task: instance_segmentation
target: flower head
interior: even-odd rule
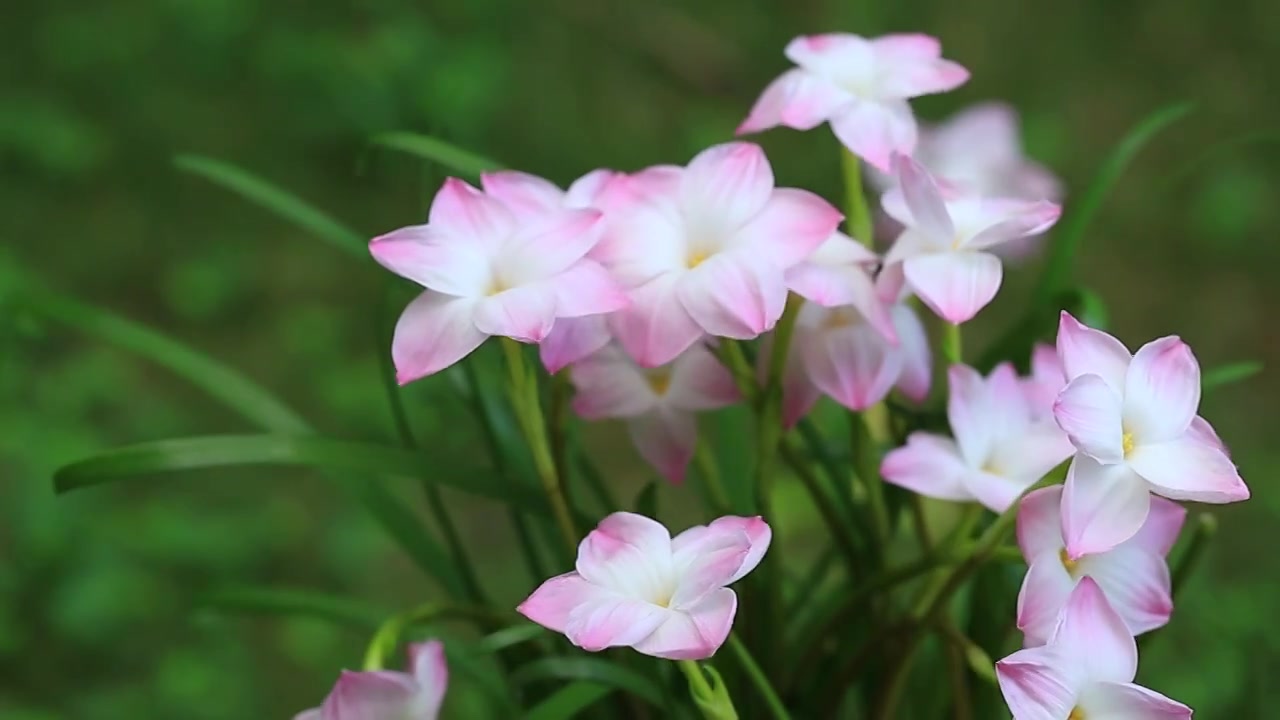
[[[1006,363],[997,367],[986,380],[968,366],[954,365],[949,370],[948,416],[954,439],[925,432],[913,432],[906,445],[888,453],[880,470],[887,481],[931,497],[959,501],[976,500],[996,512],[1003,512],[1019,495],[1071,455],[1072,448],[1062,433],[1048,420],[1035,420],[1012,365]]]
[[[666,366],[643,369],[616,347],[609,346],[570,367],[570,377],[577,391],[573,401],[574,412],[587,419],[617,418],[625,420],[632,440],[642,457],[670,481],[680,483],[697,444],[696,412],[732,405],[740,399],[733,377],[700,343],[690,348]]]
[[[547,580],[516,609],[534,622],[566,635],[573,644],[591,652],[626,645],[646,655],[670,659],[703,659],[712,656],[729,635],[738,602],[735,593],[726,587],[754,569],[768,548],[772,531],[760,517],[722,517],[705,526],[695,526],[672,538],[664,526],[648,517],[619,511],[608,516],[580,543],[576,570]]]
[[[768,86],[737,131],[740,135],[782,125],[806,131],[828,121],[837,137],[847,148],[881,170],[887,170],[892,152],[911,153],[917,141],[917,124],[907,99],[950,90],[966,82],[970,74],[962,66],[941,58],[940,42],[931,36],[916,34],[895,34],[869,39],[842,32],[798,37],[786,46],[785,55],[799,67],[789,70]]]
[[[448,685],[448,672],[442,642],[434,640],[409,646],[410,672],[382,671],[351,672],[344,671],[321,707],[299,713],[293,720],[436,720]]]
[[[1074,558],[1111,549],[1138,533],[1149,513],[1152,492],[1176,500],[1223,503],[1248,499],[1249,491],[1210,425],[1197,415],[1201,389],[1199,365],[1190,348],[1175,335],[1149,342],[1132,355],[1121,342],[1106,333],[1086,327],[1065,312],[1061,317],[1057,346],[1068,383],[1054,404],[1054,417],[1078,450],[1067,476],[1062,503],[1062,522],[1069,556]]]
[[[1053,635],[1046,645],[1019,651],[996,663],[997,678],[1002,692],[1015,720],[1069,720],[1097,718],[1191,719],[1193,710],[1184,705],[1134,683],[1138,659],[1135,640],[1092,577],[1085,577],[1071,593]]]
[[[1108,551],[1072,559],[1066,553],[1060,518],[1062,487],[1054,486],[1031,492],[1020,503],[1017,519],[1018,544],[1029,567],[1018,597],[1018,627],[1024,632],[1027,646],[1043,645],[1051,636],[1063,607],[1074,588],[1085,577],[1091,577],[1103,591],[1111,605],[1124,620],[1131,634],[1137,635],[1167,624],[1173,608],[1170,575],[1165,558],[1177,538],[1187,513],[1175,502],[1153,497],[1150,512],[1143,526],[1135,536]]]
[[[934,312],[948,322],[958,324],[969,320],[993,299],[1002,282],[1002,261],[989,251],[1001,243],[1043,232],[1055,223],[1061,208],[1052,202],[986,198],[978,195],[960,194],[944,197],[933,177],[912,158],[900,155],[895,157],[894,168],[900,186],[882,196],[884,210],[905,227],[886,257],[886,265],[901,263],[907,283]]]

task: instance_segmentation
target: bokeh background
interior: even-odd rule
[[[172,164],[175,153],[194,152],[225,159],[274,180],[369,235],[420,220],[435,181],[414,159],[369,147],[369,136],[388,129],[427,132],[563,183],[590,169],[684,161],[705,145],[727,139],[765,83],[787,66],[780,51],[788,38],[805,32],[919,30],[942,37],[946,54],[973,70],[967,87],[916,103],[920,117],[935,120],[970,102],[1003,98],[1021,109],[1029,153],[1056,169],[1076,198],[1116,141],[1147,113],[1175,101],[1192,100],[1197,109],[1143,150],[1104,206],[1078,260],[1079,277],[1108,302],[1112,329],[1131,343],[1175,331],[1191,342],[1205,367],[1254,358],[1280,368],[1277,136],[1280,16],[1271,0],[1035,3],[927,0],[625,2],[621,0],[414,2],[406,0],[259,2],[251,0],[48,1],[7,5],[0,34],[0,278],[17,273],[146,323],[230,364],[274,391],[330,435],[383,441],[393,436],[377,370],[386,353],[371,331],[385,276]],[[202,592],[229,584],[278,584],[351,594],[392,609],[418,603],[432,592],[374,525],[311,472],[278,470],[213,473],[54,497],[49,478],[55,467],[116,444],[200,433],[250,431],[241,419],[155,366],[14,307],[0,304],[0,716],[10,720],[149,718],[285,718],[322,698],[339,667],[357,664],[365,638],[312,620],[229,618],[194,609]],[[1223,510],[1220,536],[1166,629],[1143,658],[1144,681],[1195,706],[1202,717],[1269,717],[1279,699],[1280,500],[1276,402],[1280,375],[1269,371],[1206,397],[1204,412],[1226,438],[1255,493],[1252,502]],[[779,130],[762,138],[781,181],[840,198],[838,160],[830,133]],[[517,601],[529,583],[511,564],[510,539],[494,509],[459,501],[459,512],[497,595]],[[467,448],[475,434],[441,379],[430,379],[406,390],[418,432],[431,447]],[[969,333],[974,349],[1014,318],[1034,276],[1033,259]],[[596,453],[629,488],[650,477],[615,431],[603,431]]]

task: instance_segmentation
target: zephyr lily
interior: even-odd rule
[[[516,609],[534,622],[565,635],[575,645],[591,652],[626,645],[643,654],[673,660],[708,659],[725,642],[738,607],[736,593],[726,587],[756,568],[771,543],[771,528],[759,517],[722,517],[705,526],[695,526],[672,538],[665,526],[647,517],[619,511],[608,516],[579,545],[576,570],[547,580]]]
[[[1060,214],[1060,207],[1052,202],[985,198],[977,195],[959,194],[945,198],[932,176],[911,158],[899,154],[894,161],[894,170],[900,186],[882,196],[884,210],[905,228],[885,258],[886,265],[901,263],[908,285],[932,310],[946,321],[956,324],[969,320],[993,299],[1002,282],[1002,261],[989,251],[999,244],[1045,231],[1055,223]]]
[[[587,419],[619,418],[626,420],[630,436],[640,455],[670,481],[680,483],[697,444],[696,412],[734,404],[740,397],[732,376],[704,345],[699,344],[688,349],[668,365],[656,368],[642,368],[616,347],[609,346],[570,367],[570,377],[577,391],[573,401],[574,412]]]
[[[610,205],[609,233],[597,256],[629,288],[632,305],[609,318],[614,335],[635,360],[648,368],[666,364],[706,334],[748,340],[772,329],[782,313],[788,291],[783,273],[803,261],[835,231],[842,215],[824,200],[804,190],[774,187],[773,172],[761,148],[750,143],[729,143],[706,149],[673,178],[670,173],[641,174],[639,179],[618,184],[616,204]]]
[[[1136,534],[1148,516],[1152,492],[1176,500],[1223,503],[1245,500],[1251,494],[1210,425],[1196,414],[1201,392],[1199,364],[1190,348],[1175,335],[1149,342],[1132,355],[1116,337],[1085,326],[1064,311],[1061,317],[1057,346],[1068,383],[1054,405],[1054,417],[1078,450],[1066,479],[1062,507],[1062,522],[1069,556],[1073,559],[1113,548]]]
[[[442,642],[433,640],[408,646],[410,672],[380,671],[353,672],[344,671],[321,707],[299,713],[293,720],[389,720],[393,718],[408,720],[436,720],[448,685],[448,672]]]
[[[1135,536],[1106,552],[1082,556],[1074,560],[1067,555],[1062,531],[1060,509],[1063,491],[1059,485],[1034,491],[1021,500],[1017,518],[1018,544],[1029,567],[1018,597],[1017,624],[1025,636],[1027,647],[1048,642],[1071,592],[1082,578],[1091,577],[1097,582],[1113,608],[1124,620],[1131,634],[1136,635],[1161,627],[1168,622],[1173,608],[1170,573],[1165,559],[1184,523],[1186,511],[1176,503],[1162,498],[1153,498],[1150,512],[1143,526]]]
[[[996,663],[996,672],[1001,690],[1015,720],[1078,720],[1111,718],[1130,720],[1170,720],[1192,718],[1191,708],[1132,682],[1136,675],[1138,656],[1134,639],[1093,578],[1085,577],[1071,592],[1060,621],[1047,645],[1021,650]]]
[[[1031,376],[1022,378],[1021,383],[1034,418],[1052,418],[1054,403],[1066,383],[1065,375],[1056,348],[1049,345],[1037,343],[1033,349],[1031,360]]]
[[[887,171],[892,152],[911,153],[917,142],[917,124],[907,99],[947,91],[966,83],[970,73],[958,64],[941,58],[940,41],[923,34],[895,34],[869,39],[843,32],[798,37],[786,46],[785,56],[800,67],[787,71],[768,86],[736,133],[745,134],[781,125],[807,131],[826,121],[844,146],[874,166]]]
[[[954,439],[921,431],[910,434],[906,445],[890,452],[882,462],[881,473],[886,480],[926,496],[955,501],[977,501],[996,512],[1003,512],[1019,495],[1072,455],[1072,446],[1050,420],[1034,420],[1013,366],[1005,362],[996,368],[987,379],[968,366],[954,365],[948,371],[949,386],[948,417]]]
[[[374,239],[370,244],[371,255],[386,268],[427,288],[406,309],[397,323],[392,349],[398,379],[402,384],[438,371],[464,358],[491,335],[506,336],[524,342],[540,342],[551,330],[557,318],[609,313],[627,305],[625,293],[599,263],[585,257],[599,239],[600,214],[597,210],[555,208],[535,214],[492,197],[452,177],[435,196],[426,225],[406,227]]]

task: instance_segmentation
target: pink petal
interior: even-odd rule
[[[770,164],[763,151],[758,145],[742,142],[733,142],[714,146],[703,151],[690,161],[680,182],[680,201],[685,213],[699,228],[709,231],[732,231],[760,212],[769,199],[774,187],[774,178]]]
[[[492,272],[489,258],[480,246],[469,239],[457,237],[427,225],[402,228],[373,239],[369,246],[370,253],[378,263],[394,273],[440,293],[462,297],[474,297],[484,294],[491,282]]]
[[[684,275],[676,289],[681,303],[688,313],[705,332],[715,336],[750,340],[773,328],[784,309],[787,292],[781,271],[754,258],[739,254],[724,253],[713,256]]]
[[[539,345],[540,357],[548,373],[553,374],[572,364],[576,363],[605,347],[611,339],[606,318],[601,314],[579,317],[564,317],[557,319],[552,329]]]
[[[1126,374],[1124,402],[1124,417],[1126,428],[1134,434],[1138,444],[1142,445],[1176,439],[1185,433],[1195,417],[1201,394],[1200,371],[1197,361],[1190,348],[1175,335],[1153,341],[1140,348],[1134,356]]]
[[[967,464],[974,467],[984,464],[995,443],[1004,439],[1001,431],[1005,429],[994,424],[993,401],[987,384],[977,371],[965,365],[952,365],[947,372],[949,393],[947,407],[948,420],[953,435]]]
[[[771,527],[760,517],[723,516],[706,525],[693,526],[675,537],[672,542],[673,562],[678,569],[686,566],[722,539],[727,538],[735,541],[745,537],[749,545],[749,550],[736,570],[721,584],[726,585],[737,581],[753,570],[759,563],[770,546],[772,535]]]
[[[512,288],[475,302],[474,320],[476,328],[487,335],[506,336],[523,342],[538,343],[550,332],[556,318],[557,298],[554,288],[543,283]]]
[[[838,266],[857,265],[869,268],[879,263],[879,256],[873,251],[861,242],[837,230],[831,233],[807,258],[807,262],[828,266]]]
[[[1072,710],[1082,681],[1075,669],[1069,666],[1056,648],[1049,646],[1021,650],[996,663],[997,681],[1014,720],[1064,720]]]
[[[988,192],[1010,179],[997,177],[1023,162],[1017,112],[1008,104],[997,102],[983,102],[968,107],[954,114],[944,122],[923,133],[917,155],[926,166],[955,181],[960,181],[973,191],[983,194],[1022,197],[1010,192],[992,193]]]
[[[989,461],[1003,476],[1024,481],[1023,488],[1039,480],[1074,454],[1075,450],[1063,432],[1049,420],[1042,420],[1025,426],[1018,432],[1010,434],[1005,441],[998,443]]]
[[[1036,558],[1048,552],[1057,553],[1065,544],[1061,529],[1061,507],[1063,487],[1055,485],[1034,491],[1026,495],[1020,502],[1016,523],[1017,542],[1025,560],[1029,563]]]
[[[687,467],[693,456],[696,448],[696,423],[692,414],[674,409],[661,409],[632,419],[628,424],[629,435],[642,457],[670,482],[679,484],[683,481]]]
[[[1065,375],[1055,347],[1038,343],[1033,350],[1031,362],[1032,376],[1024,381],[1024,389],[1034,418],[1046,418],[1052,416],[1052,407],[1061,391],[1065,386]]]
[[[622,174],[616,171],[607,169],[597,169],[581,177],[573,182],[565,193],[563,202],[566,207],[594,207],[600,209],[597,203],[603,191]]]
[[[523,602],[517,607],[517,611],[532,621],[556,632],[565,632],[572,612],[580,606],[612,596],[611,592],[588,582],[576,572],[570,572],[546,580]]]
[[[481,184],[486,194],[502,202],[519,217],[535,217],[542,213],[562,208],[565,203],[565,192],[553,183],[539,177],[523,172],[507,170],[482,173]]]
[[[932,357],[927,334],[916,313],[904,304],[891,307],[890,312],[903,358],[902,371],[897,385],[908,397],[917,402],[923,402],[927,397],[930,390],[932,375]]]
[[[1061,315],[1057,341],[1057,348],[1068,383],[1079,375],[1094,374],[1099,376],[1118,394],[1123,392],[1127,372],[1132,356],[1122,343],[1107,333],[1087,327],[1064,311]]]
[[[566,637],[575,645],[590,652],[597,652],[610,647],[632,646],[643,641],[666,621],[671,611],[654,604],[619,595],[590,601],[573,609],[565,630]]]
[[[539,216],[536,222],[531,222],[527,230],[510,241],[500,261],[501,277],[511,284],[520,284],[552,278],[566,271],[584,258],[600,239],[602,214],[596,209],[556,209]]]
[[[801,357],[813,383],[820,391],[851,410],[860,411],[882,400],[889,392],[901,373],[903,356],[869,325],[855,324],[823,332],[813,341],[800,347]]]
[[[1003,513],[1029,487],[1039,478],[1023,477],[1012,475],[996,474],[982,470],[972,470],[964,475],[962,481],[974,499],[984,506],[996,513]]]
[[[571,367],[570,378],[576,390],[572,403],[575,413],[588,420],[597,420],[605,418],[631,418],[653,411],[658,403],[658,398],[642,370],[629,358],[615,348],[605,348]]]
[[[736,530],[729,532],[708,532],[706,537],[699,543],[696,552],[672,556],[678,572],[677,586],[668,606],[675,610],[683,610],[696,605],[710,593],[727,585],[735,578],[751,550],[751,544],[745,533]]]
[[[616,512],[605,517],[579,545],[576,569],[587,582],[633,597],[646,597],[658,579],[669,576],[671,569],[671,538],[666,528],[655,520],[630,512]]]
[[[1110,604],[1100,586],[1091,577],[1083,577],[1068,598],[1051,644],[1062,652],[1067,661],[1080,668],[1092,682],[1131,682],[1136,674],[1138,656],[1135,641],[1121,617]]]
[[[1130,683],[1116,683],[1100,682],[1087,687],[1080,697],[1080,707],[1086,717],[1101,720],[1191,720],[1194,712],[1189,707],[1146,688]]]
[[[843,219],[843,215],[827,201],[810,192],[792,188],[780,188],[772,190],[762,208],[739,229],[733,242],[735,249],[747,252],[780,270],[785,270],[807,259],[826,241],[830,238]]]
[[[660,197],[655,199],[645,198],[614,199],[608,202],[610,214],[602,238],[591,250],[591,258],[603,264],[621,282],[629,288],[638,287],[664,274],[687,271],[687,237],[683,219],[673,197]],[[620,190],[613,193],[619,195],[625,194]]]
[[[906,101],[893,100],[879,101],[862,100],[834,115],[830,122],[833,132],[845,147],[876,168],[885,172],[891,172],[891,156],[895,153],[910,154],[915,146],[917,138],[917,128],[914,116]]]
[[[1006,210],[1002,219],[994,224],[986,227],[965,242],[963,246],[969,249],[983,249],[1045,232],[1056,223],[1061,214],[1061,206],[1045,200],[1030,203],[1016,202],[1006,202],[1001,204]]]
[[[911,97],[948,91],[965,83],[969,78],[969,72],[959,64],[939,58],[940,48],[938,41],[930,36],[915,34],[892,34],[873,39],[871,45],[879,66],[884,68],[885,73],[879,80],[881,92],[898,97]]]
[[[782,378],[783,392],[783,426],[790,429],[801,419],[809,413],[822,395],[810,378],[798,346],[803,342],[801,335],[806,332],[803,328],[797,327],[793,345],[788,355]]]
[[[894,156],[893,167],[903,199],[910,214],[910,224],[916,229],[932,237],[941,239],[945,242],[955,237],[955,228],[941,193],[931,175],[911,157],[900,154]]]
[[[1170,618],[1173,608],[1170,573],[1164,558],[1125,542],[1109,552],[1095,556],[1086,556],[1079,561],[1078,573],[1093,578],[1102,589],[1112,608],[1122,617],[1131,635],[1136,635],[1164,626]]]
[[[907,259],[903,264],[906,278],[922,301],[943,319],[954,324],[959,324],[970,320],[994,298],[1002,283],[1002,266],[999,259],[989,253],[960,251],[918,256]]]
[[[864,38],[848,33],[828,33],[824,34],[796,37],[785,47],[784,54],[790,60],[805,69],[826,77],[842,77],[846,75],[867,75],[874,69],[874,57],[871,44]]]
[[[1064,487],[1061,511],[1064,536],[1068,553],[1073,560],[1088,554],[1105,552],[1134,536],[1146,521],[1150,506],[1150,493],[1147,483],[1124,464],[1101,465],[1086,454],[1076,454],[1069,469]]]
[[[751,110],[748,116],[734,133],[738,135],[756,132],[781,125],[801,130],[810,130],[828,119],[833,111],[852,100],[848,93],[826,79],[800,69],[793,69],[784,73],[768,85]]]
[[[671,370],[670,385],[665,396],[672,407],[690,411],[709,410],[736,404],[741,398],[737,385],[729,372],[704,345],[694,345],[674,361]]]
[[[1218,448],[1204,444],[1189,432],[1178,439],[1152,445],[1141,445],[1130,454],[1127,462],[1133,471],[1150,483],[1152,491],[1171,499],[1210,503],[1229,503],[1249,499],[1250,492],[1229,457]]]
[[[1230,455],[1230,451],[1223,442],[1214,429],[1203,417],[1197,416],[1192,421],[1188,430],[1188,434],[1190,438],[1202,443],[1208,445],[1218,448],[1224,453]]]
[[[635,650],[647,655],[672,660],[696,660],[710,658],[725,641],[732,627],[737,605],[737,597],[731,589],[723,588],[707,595],[699,604],[682,612],[666,611],[664,622],[647,637],[633,646]]]
[[[447,179],[433,200],[428,217],[429,224],[471,241],[487,251],[496,251],[510,234],[516,229],[516,218],[502,202],[488,196],[461,180],[452,177]]]
[[[1113,389],[1099,375],[1085,374],[1077,377],[1066,386],[1054,404],[1054,417],[1057,423],[1079,450],[1104,463],[1117,463],[1124,460],[1125,454],[1123,443],[1122,401]]]
[[[655,367],[669,363],[695,343],[705,332],[693,319],[680,301],[675,287],[682,274],[669,273],[633,290],[631,294],[631,305],[610,315],[609,320],[612,333],[636,362],[645,367]]]
[[[1017,606],[1017,626],[1024,634],[1026,647],[1034,647],[1047,643],[1056,628],[1061,611],[1076,584],[1062,563],[1057,548],[1038,555],[1031,563],[1018,595]]]
[[[345,720],[350,717],[359,720],[372,720],[379,718],[403,716],[412,710],[418,685],[411,676],[404,673],[391,671],[376,671],[360,672],[344,671],[322,706],[321,717],[326,719]]]
[[[397,380],[401,385],[439,371],[454,364],[475,350],[488,337],[473,323],[477,302],[467,298],[457,298],[427,290],[421,294],[407,306],[396,324],[391,351],[396,370]]]
[[[1153,496],[1147,521],[1130,542],[1135,546],[1160,557],[1165,557],[1173,547],[1184,524],[1187,513],[1186,509],[1177,503],[1162,497]]]
[[[906,445],[890,451],[882,461],[880,472],[886,481],[925,496],[954,501],[967,501],[973,499],[963,479],[969,469],[960,456],[959,450],[954,441],[941,436],[923,432],[914,432],[908,438]]]
[[[572,318],[609,313],[627,306],[630,301],[623,289],[604,267],[590,259],[582,259],[549,281],[553,286],[556,296],[557,318]]]
[[[412,644],[408,648],[412,673],[418,684],[418,691],[414,706],[415,710],[423,713],[423,717],[432,720],[437,717],[448,686],[449,674],[442,643],[436,639],[422,643]]]

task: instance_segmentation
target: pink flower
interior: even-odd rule
[[[804,260],[836,230],[842,216],[829,203],[806,191],[774,187],[773,173],[761,148],[749,143],[729,143],[704,150],[681,172],[640,173],[610,189],[617,204],[610,206],[609,229],[598,258],[631,290],[632,306],[610,317],[613,333],[630,355],[647,368],[668,363],[704,335],[750,339],[772,329],[780,316],[788,293],[784,273]]]
[[[438,371],[462,359],[491,335],[507,336],[524,342],[540,342],[551,330],[557,319],[611,312],[626,305],[626,295],[600,264],[585,257],[599,239],[599,212],[594,210],[553,208],[543,211],[486,195],[462,181],[450,177],[435,197],[426,225],[406,227],[374,239],[370,244],[371,255],[383,266],[427,288],[401,315],[394,334],[392,353],[401,384]],[[535,199],[544,188],[535,188],[531,176],[520,176],[521,190]],[[498,184],[510,192],[516,181]]]
[[[448,685],[448,672],[442,642],[433,640],[409,646],[410,672],[380,671],[353,672],[344,671],[321,707],[299,713],[293,720],[379,720],[385,718],[404,718],[408,720],[436,720]]]
[[[547,580],[516,609],[526,617],[552,630],[564,633],[573,644],[591,652],[626,645],[643,654],[668,659],[703,659],[712,656],[728,636],[736,610],[737,596],[726,586],[745,576],[760,562],[770,543],[771,529],[760,517],[722,517],[705,526],[694,526],[672,539],[665,527],[651,518],[621,511],[607,516],[580,544],[576,570]]]
[[[1068,382],[1054,406],[1054,417],[1078,450],[1066,479],[1062,507],[1062,521],[1068,553],[1072,559],[1113,548],[1136,534],[1148,516],[1151,492],[1176,500],[1223,503],[1248,499],[1249,491],[1210,425],[1196,415],[1201,392],[1199,366],[1190,348],[1175,335],[1149,342],[1132,355],[1121,342],[1106,333],[1086,327],[1065,312],[1061,316],[1057,347]]]
[[[1063,488],[1054,486],[1032,492],[1021,501],[1017,519],[1018,544],[1029,566],[1018,599],[1018,627],[1024,632],[1027,646],[1044,644],[1051,637],[1061,611],[1072,591],[1082,578],[1089,577],[1096,581],[1112,606],[1123,619],[1131,634],[1137,635],[1166,625],[1173,609],[1170,574],[1165,558],[1176,540],[1187,512],[1173,501],[1153,497],[1150,515],[1136,535],[1107,552],[1082,556],[1074,561],[1067,556],[1062,532],[1060,510]]]
[[[1123,718],[1127,720],[1161,720],[1190,719],[1193,711],[1184,705],[1134,683],[1138,658],[1134,639],[1095,581],[1086,576],[1071,593],[1060,621],[1047,645],[1018,651],[995,664],[999,685],[1015,720],[1070,720],[1090,718]]]
[[[1037,343],[1033,349],[1031,361],[1031,376],[1020,379],[1022,388],[1035,418],[1052,418],[1054,403],[1066,383],[1065,376],[1056,348],[1052,346]]]
[[[1014,239],[1043,232],[1055,223],[1060,213],[1060,206],[1047,201],[1031,202],[966,195],[944,198],[933,178],[911,158],[899,155],[894,162],[900,186],[881,198],[885,211],[906,227],[885,258],[886,265],[901,263],[906,280],[914,292],[938,315],[949,322],[958,324],[969,320],[993,299],[1002,282],[1001,259],[987,251],[995,246]]]
[[[948,415],[954,440],[927,432],[913,432],[906,445],[888,453],[880,470],[886,480],[926,496],[955,501],[977,501],[996,512],[1003,512],[1019,495],[1071,455],[1072,448],[1062,433],[1047,420],[1034,420],[1012,365],[1006,363],[997,367],[986,380],[968,366],[954,365],[949,369]]]
[[[574,412],[587,419],[619,418],[626,420],[630,436],[642,457],[670,481],[680,483],[697,444],[696,412],[731,405],[738,401],[739,394],[732,377],[704,346],[699,344],[688,349],[669,364],[658,368],[642,368],[615,347],[609,346],[570,367],[571,379],[577,390],[573,403]]]
[[[942,59],[939,41],[921,34],[894,34],[868,40],[852,34],[836,33],[797,37],[785,48],[786,57],[799,66],[785,73],[768,86],[737,131],[739,135],[782,125],[806,131],[828,121],[837,137],[847,148],[874,166],[887,170],[892,152],[911,153],[917,141],[917,125],[907,99],[952,90],[967,81],[969,72],[954,62]]]

